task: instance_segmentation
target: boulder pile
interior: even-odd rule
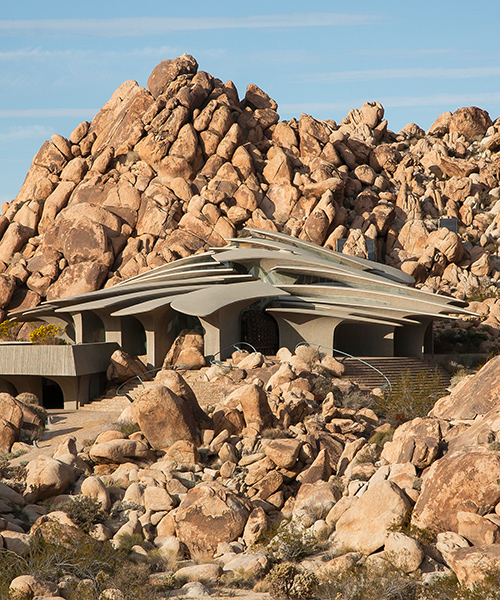
[[[127,435],[123,429],[108,429],[79,449],[71,436],[57,446],[52,455],[29,460],[24,480],[13,474],[0,481],[0,546],[23,556],[38,535],[51,536],[52,541],[80,543],[88,535],[103,544],[108,540],[117,547],[132,535],[135,543],[129,550],[129,560],[146,562],[148,556],[163,556],[163,568],[149,576],[155,581],[171,576],[177,588],[190,581],[212,587],[229,576],[262,579],[275,561],[293,557],[305,572],[315,572],[321,581],[328,582],[335,572],[348,568],[392,566],[407,574],[420,574],[427,583],[452,571],[465,586],[478,581],[487,569],[500,568],[500,414],[499,391],[500,357],[491,360],[476,375],[468,377],[447,396],[438,401],[429,415],[406,422],[395,430],[368,406],[354,384],[331,376],[334,386],[328,394],[314,394],[316,380],[325,376],[320,357],[306,363],[303,358],[313,355],[306,346],[295,356],[283,348],[276,363],[251,354],[237,353],[223,365],[189,373],[185,379],[172,369],[164,369],[138,395],[130,408],[138,430]],[[105,516],[84,534],[72,519],[68,503],[79,504],[86,498],[95,499]],[[193,391],[223,384],[226,390],[210,406]],[[69,582],[56,582],[52,596],[56,596]],[[316,550],[316,556],[302,558],[305,547]],[[244,365],[247,379],[237,382]],[[130,409],[123,419],[130,426]]]
[[[427,133],[412,122],[396,134],[389,130],[382,105],[371,101],[352,111],[339,123],[302,114],[298,120],[280,121],[276,102],[254,84],[249,85],[242,100],[231,80],[225,83],[200,70],[194,57],[187,55],[163,61],[153,70],[145,89],[132,80],[121,85],[92,121],[79,124],[67,139],[55,134],[36,155],[16,199],[5,205],[0,221],[0,310],[7,311],[35,306],[43,300],[73,295],[112,285],[154,267],[225,243],[246,225],[262,229],[278,230],[326,247],[391,264],[412,275],[420,288],[468,299],[474,290],[495,290],[500,274],[500,261],[497,250],[500,233],[500,123],[478,108],[470,107],[440,115]],[[495,311],[489,320],[498,327]]]

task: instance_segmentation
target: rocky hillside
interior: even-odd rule
[[[493,359],[436,403],[429,415],[412,419],[393,430],[390,424],[390,406],[381,407],[371,395],[362,396],[352,383],[333,378],[331,358],[303,345],[293,354],[282,348],[273,363],[258,353],[236,353],[225,364],[186,373],[185,379],[174,370],[161,370],[122,413],[118,423],[108,427],[95,439],[76,444],[73,436],[51,446],[52,454],[28,459],[25,469],[0,465],[0,596],[27,600],[49,598],[72,600],[158,600],[177,595],[187,597],[222,596],[236,595],[235,588],[249,588],[247,598],[292,599],[316,598],[433,600],[444,598],[485,600],[493,598],[494,587],[478,588],[468,596],[467,586],[481,585],[485,574],[500,573],[500,449],[499,392],[500,356]],[[21,400],[0,394],[1,411],[22,426]],[[327,393],[319,382],[337,384]]]
[[[222,245],[246,226],[282,231],[335,250],[338,239],[346,239],[343,252],[368,258],[371,249],[377,260],[396,266],[415,277],[418,287],[467,299],[473,290],[486,290],[500,278],[500,261],[497,250],[500,233],[500,123],[478,108],[471,107],[440,115],[427,133],[412,122],[397,134],[390,131],[381,104],[372,102],[350,111],[340,124],[303,114],[299,120],[280,121],[276,102],[252,83],[241,100],[233,82],[224,83],[199,69],[195,59],[187,54],[174,60],[163,60],[150,75],[146,89],[131,80],[122,84],[91,122],[81,122],[68,139],[56,134],[38,151],[17,198],[5,206],[0,221],[0,309],[7,311],[35,306],[43,300],[85,292],[113,284],[174,259]],[[455,219],[458,229],[439,227],[439,218]],[[500,326],[494,309],[489,325]]]

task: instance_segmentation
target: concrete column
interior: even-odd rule
[[[287,347],[292,353],[297,345],[304,342],[323,346],[322,351],[330,354],[333,347],[334,333],[336,326],[343,320],[332,317],[323,317],[310,315],[287,313],[274,312],[270,313],[276,318],[278,324],[280,336],[280,347]]]
[[[115,342],[121,346],[122,346],[122,338],[121,319],[118,317],[113,317],[103,310],[96,311],[96,313],[99,316],[103,323],[105,331],[105,342]]]

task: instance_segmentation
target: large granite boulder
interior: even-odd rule
[[[461,382],[452,390],[451,394],[438,400],[431,412],[431,416],[449,420],[472,419],[479,415],[484,415],[494,408],[500,405],[500,356],[496,356],[489,361],[480,369],[476,375],[467,378]]]
[[[153,384],[140,392],[132,406],[133,414],[143,433],[153,448],[157,450],[166,450],[175,442],[179,440],[187,440],[198,446],[200,442],[200,436],[190,404],[176,394],[164,385]]]
[[[231,408],[236,408],[241,409],[247,426],[252,428],[259,432],[267,428],[274,427],[275,419],[268,402],[267,395],[264,389],[254,384],[248,384],[239,387],[234,390],[226,400],[226,404]]]
[[[69,465],[54,458],[44,456],[40,456],[27,464],[26,490],[25,497],[28,502],[32,503],[62,494],[68,487],[75,482],[79,474],[78,471]]]
[[[410,462],[418,468],[423,469],[427,467],[437,458],[440,448],[440,444],[442,437],[442,428],[446,430],[448,425],[444,422],[440,423],[439,419],[427,417],[423,418],[418,417],[399,426],[394,433],[392,441],[385,444],[382,453],[381,457],[391,463],[403,463]]]
[[[394,483],[387,481],[382,481],[371,486],[350,509],[344,512],[337,522],[334,543],[335,547],[343,552],[356,551],[365,554],[370,554],[383,547],[389,534],[389,528],[401,525],[408,514],[411,507],[411,502],[402,490]]]
[[[230,542],[235,540],[242,534],[251,511],[251,506],[248,501],[240,498],[223,486],[215,482],[199,484],[189,491],[176,510],[174,518],[177,537],[185,543],[191,553],[215,553],[219,542]]]
[[[429,528],[438,532],[449,531],[458,532],[458,520],[457,516],[460,511],[472,512],[480,515],[484,515],[490,512],[500,500],[500,452],[477,449],[471,451],[448,454],[434,463],[423,475],[423,485],[412,515],[412,524],[422,528]]]
[[[120,349],[118,349],[111,355],[110,364],[105,375],[109,381],[118,382],[124,382],[134,377],[142,374],[146,372],[147,368],[138,357],[132,357],[132,356]]]
[[[200,406],[194,392],[185,379],[176,370],[165,368],[157,372],[155,378],[155,382],[168,388],[174,393],[181,398],[188,404],[200,429],[210,427],[212,423],[210,418],[203,410]]]

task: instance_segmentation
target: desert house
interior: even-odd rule
[[[205,358],[225,358],[233,352],[235,343],[243,342],[270,356],[283,346],[293,350],[301,341],[319,345],[328,353],[368,357],[383,356],[422,357],[433,353],[432,326],[434,320],[470,313],[463,308],[467,304],[454,298],[421,291],[412,287],[413,278],[390,266],[332,251],[281,233],[247,228],[245,237],[230,239],[227,246],[171,262],[129,279],[115,286],[80,295],[47,301],[34,308],[10,314],[11,318],[22,321],[41,320],[51,323],[65,323],[69,345],[35,346],[28,343],[5,343],[0,345],[0,372],[4,390],[14,392],[30,391],[43,397],[57,385],[64,408],[76,407],[87,402],[101,391],[111,353],[119,347],[134,356],[145,356],[149,369],[160,367],[173,341],[182,330],[193,329],[203,333]]]

